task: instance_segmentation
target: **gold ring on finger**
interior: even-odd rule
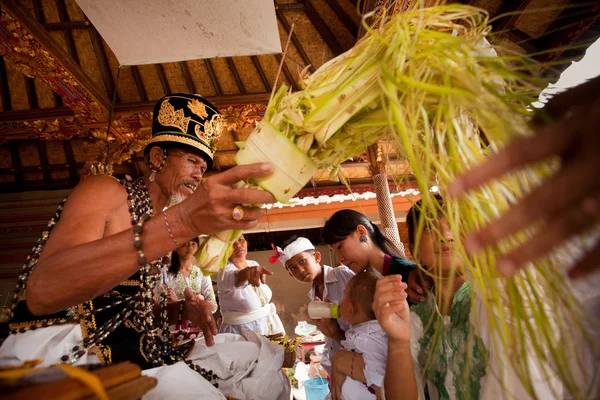
[[[244,217],[244,210],[243,206],[239,205],[237,205],[233,208],[232,212],[232,216],[233,220],[237,221],[241,221]]]

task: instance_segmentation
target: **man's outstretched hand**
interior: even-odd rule
[[[600,76],[556,96],[544,107],[544,115],[551,117],[551,122],[541,126],[534,135],[511,144],[455,180],[449,187],[450,196],[459,196],[491,180],[499,178],[512,171],[557,156],[561,161],[560,167],[555,174],[511,208],[502,216],[480,230],[469,235],[466,240],[467,250],[473,253],[480,250],[541,221],[545,223],[543,234],[537,235],[499,260],[498,269],[502,274],[511,275],[528,262],[533,261],[547,254],[554,248],[563,244],[576,235],[582,233],[599,224],[600,219],[600,99]],[[583,276],[600,266],[600,244],[596,243],[570,271],[570,275],[574,278]]]

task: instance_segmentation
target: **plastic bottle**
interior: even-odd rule
[[[340,305],[321,301],[313,301],[308,304],[308,314],[310,318],[315,319],[327,319],[340,318],[339,306]]]

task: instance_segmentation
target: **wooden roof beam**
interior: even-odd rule
[[[69,31],[75,29],[89,29],[94,27],[87,21],[61,21],[63,22],[47,23],[43,23],[43,27],[48,31],[61,30],[67,30]]]
[[[305,6],[305,13],[311,22],[325,42],[336,57],[341,54],[345,51],[336,39],[333,33],[328,26],[323,20],[315,8],[310,0],[301,0]]]
[[[78,65],[80,62],[72,32],[70,30],[66,30],[62,32],[67,45],[67,49],[69,54]],[[56,5],[60,22],[69,22],[69,18],[64,0],[55,0]]]
[[[275,0],[275,7],[276,11],[280,11],[284,12],[291,11],[304,11],[306,6],[302,3],[292,3],[278,4]]]
[[[0,90],[1,100],[3,112],[11,111],[12,109],[11,97],[9,88],[5,61],[3,56],[0,56]]]
[[[492,25],[493,33],[500,34],[505,33],[504,31],[514,28],[514,22],[518,19],[520,15],[517,11],[522,11],[526,9],[532,0],[519,0],[517,1],[503,1],[495,16],[498,17],[502,16],[504,14],[510,14],[497,19]]]
[[[106,120],[108,115],[109,103],[108,98],[104,92],[96,86],[76,62],[64,52],[32,14],[15,0],[3,0],[0,18],[0,23],[3,29],[0,35],[0,53],[4,54],[5,60],[27,76],[36,78],[45,83],[62,96],[65,104],[74,110],[75,114],[91,121]]]
[[[237,87],[241,94],[246,94],[246,91],[243,82],[233,61],[231,57],[226,57],[226,62],[230,71],[232,74],[236,83]]]
[[[300,89],[299,85],[297,83],[292,74],[289,70],[285,62],[283,62],[282,66],[282,70],[287,79],[290,83],[294,91],[299,91]],[[282,55],[280,54],[275,54],[278,63],[282,63]]]
[[[95,56],[99,66],[103,81],[108,97],[112,98],[116,89],[116,85],[111,70],[106,51],[101,36],[95,27],[91,27],[89,32]],[[116,97],[116,103],[121,101],[117,92]]]
[[[30,78],[26,76],[23,76],[25,83],[28,102],[29,108],[31,109],[35,109],[39,108],[37,96],[36,91],[34,78]]]
[[[155,64],[155,67],[165,95],[167,95],[171,94],[171,89],[162,64]]]
[[[310,66],[309,69],[310,72],[314,72],[315,69],[310,59],[301,44],[296,34],[292,32],[291,40],[305,64],[306,66]],[[291,27],[285,16],[283,12],[277,11],[276,15],[279,20],[286,31],[289,34],[291,30]]]
[[[33,110],[6,111],[0,112],[0,123],[23,121],[31,121],[74,117],[74,111],[67,106],[53,108],[40,108]],[[237,106],[251,104],[266,104],[269,100],[270,96],[270,92],[264,92],[262,93],[248,93],[244,95],[236,94],[232,95],[212,96],[204,96],[207,100],[219,107]],[[125,103],[115,104],[115,114],[129,114],[133,113],[153,111],[156,101],[154,100],[148,100],[140,102]],[[89,123],[91,125],[95,125],[105,126],[106,120]]]
[[[352,35],[352,36],[356,38],[358,34],[359,27],[354,21],[345,11],[339,4],[338,0],[326,0],[326,2],[343,24],[346,28]]]
[[[43,8],[41,0],[33,0],[33,10],[35,18],[39,23],[44,24],[45,22],[45,16],[43,12]],[[55,107],[62,107],[63,105],[62,97],[57,93],[53,90],[53,101]]]
[[[48,159],[46,142],[42,140],[37,140],[37,148],[39,155],[42,173],[44,181],[48,183],[52,183],[52,175],[49,169],[49,163]]]
[[[135,66],[131,66],[131,69],[132,73],[140,99],[141,102],[145,102],[148,101],[147,93],[146,92],[138,67],[134,65]]]
[[[263,93],[248,93],[243,95],[239,94],[212,96],[204,96],[204,98],[218,107],[224,107],[234,105],[259,104],[264,104],[268,103],[270,96],[270,92],[265,92]],[[152,111],[156,103],[155,99],[143,102],[127,103],[116,104],[115,109],[115,113],[119,114],[134,113],[144,111]],[[0,113],[0,122],[2,122],[2,117],[4,113]]]
[[[197,91],[187,64],[185,61],[178,63],[187,86],[189,93],[195,94]]]
[[[204,59],[204,63],[206,68],[207,68],[208,73],[214,88],[217,95],[217,96],[221,96],[223,94],[222,91],[221,87],[216,76],[214,69],[210,60],[211,59]]]
[[[267,92],[271,92],[272,88],[267,78],[258,58],[258,57],[254,56],[251,56],[251,59],[258,74]]]
[[[17,142],[11,142],[8,144],[11,158],[11,164],[14,170],[15,180],[15,184],[24,184],[24,173],[17,170],[22,167],[21,158],[20,160],[20,155]]]

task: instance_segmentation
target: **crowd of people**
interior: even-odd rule
[[[146,398],[208,398],[289,399],[289,380],[281,370],[284,350],[263,337],[283,331],[264,278],[273,272],[247,258],[247,242],[243,236],[235,243],[233,255],[217,277],[217,297],[194,261],[198,236],[229,230],[246,230],[255,226],[264,211],[251,205],[274,203],[273,195],[263,190],[236,187],[238,181],[267,176],[273,171],[269,164],[242,165],[204,179],[203,174],[212,167],[218,112],[214,106],[198,95],[176,94],[161,98],[154,109],[152,139],[144,151],[150,170],[137,180],[95,176],[84,179],[61,205],[26,262],[15,291],[11,334],[0,348],[0,365],[19,365],[30,359],[41,359],[42,365],[135,362],[144,369],[144,374],[158,378],[158,385]],[[419,202],[408,212],[409,248],[417,256],[414,263],[402,257],[401,253],[366,216],[350,209],[338,211],[327,220],[321,236],[343,266],[332,267],[321,264],[321,255],[308,239],[294,237],[279,246],[277,257],[292,278],[312,285],[307,297],[340,303],[341,318],[315,321],[327,338],[323,363],[330,377],[331,398],[445,399],[462,398],[500,399],[505,398],[555,398],[554,382],[533,380],[526,388],[510,371],[498,371],[507,355],[487,327],[480,296],[460,273],[467,255],[452,251],[453,236],[444,218],[431,222],[441,238],[426,230],[415,241],[415,224],[420,218]],[[596,132],[600,114],[600,77],[556,97],[547,106],[555,121],[541,128],[536,136],[501,150],[487,162],[458,178],[447,193],[456,196],[514,169],[556,155],[563,161],[556,175],[497,220],[467,238],[468,251],[475,252],[543,219],[548,230],[504,258],[498,266],[506,276],[574,236],[598,224],[598,140]],[[166,329],[187,320],[202,331],[203,340],[175,344]],[[600,266],[599,248],[596,242],[570,272],[578,278]],[[454,277],[452,285],[433,285],[416,267]],[[431,316],[441,319],[444,328],[433,342]],[[462,379],[460,365],[469,353],[470,379]],[[530,359],[527,364],[534,372],[545,360]],[[213,316],[218,307],[223,319],[219,329]],[[555,212],[563,203],[568,212]]]

